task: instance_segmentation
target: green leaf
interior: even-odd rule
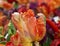
[[[43,46],[50,46],[50,44],[52,40],[48,37],[47,36],[47,41],[46,39],[45,43],[43,43]]]
[[[11,35],[8,35],[7,40],[6,38],[7,42],[10,41],[10,37],[13,35],[9,34]]]
[[[4,38],[4,36],[0,34],[0,38]]]
[[[1,41],[0,44],[4,44],[5,45],[7,41]]]
[[[8,28],[9,34],[12,33],[10,34],[15,34],[16,32],[16,30],[11,20],[9,24],[8,23],[9,30]]]
[[[2,32],[3,28],[4,27],[0,26],[0,35]]]
[[[18,8],[18,4],[16,3],[14,3],[14,8]]]
[[[10,28],[8,31],[9,36],[11,33],[12,35],[12,32]]]
[[[2,25],[1,27],[0,25],[0,32],[3,28]]]
[[[44,22],[46,26],[46,17],[44,15]]]
[[[10,41],[10,37],[16,33],[16,30],[11,20],[8,25],[8,35],[6,40],[9,41]]]

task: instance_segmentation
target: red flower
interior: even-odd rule
[[[7,2],[4,2],[3,5],[4,8],[9,10],[13,8],[13,5]]]
[[[55,32],[59,32],[58,26],[52,21],[50,19],[46,18],[46,21],[51,27],[54,31]]]
[[[51,44],[50,46],[60,46],[60,39],[55,39]]]
[[[26,12],[27,10],[25,6],[22,6],[22,7],[18,9],[19,14],[21,12]]]
[[[20,43],[18,46],[22,46]]]
[[[6,0],[10,3],[12,3],[16,0]]]
[[[6,45],[7,46],[13,46],[15,45],[11,42],[7,42]]]
[[[21,43],[20,36],[20,35],[17,31],[16,34],[11,36],[10,41],[16,46],[18,46],[16,45],[20,46],[20,41]]]

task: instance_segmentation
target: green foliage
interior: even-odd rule
[[[10,41],[10,37],[16,33],[16,30],[11,20],[8,25],[8,34],[7,41]]]

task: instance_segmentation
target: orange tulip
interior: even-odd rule
[[[7,10],[9,10],[13,8],[13,5],[7,2],[3,2],[3,7]]]
[[[6,45],[0,44],[0,46],[4,46]]]
[[[32,41],[39,41],[39,40],[42,40],[45,35],[46,32],[45,23],[44,23],[44,17],[42,15],[37,20],[36,17],[34,17],[34,12],[33,11],[29,9],[29,10],[27,10],[28,11],[21,14],[20,17],[18,18],[17,19],[14,17],[16,15],[12,16],[12,22],[13,22],[18,31],[19,30],[19,32],[21,32],[22,34],[25,35],[25,31],[27,35],[29,35],[32,38]],[[26,36],[27,38],[28,36]],[[21,18],[19,19],[19,18]],[[18,15],[17,15],[18,16]],[[34,37],[34,38],[33,38]]]
[[[29,0],[22,0],[24,1],[20,0],[15,0],[19,3],[17,4],[25,4],[29,2]]]

